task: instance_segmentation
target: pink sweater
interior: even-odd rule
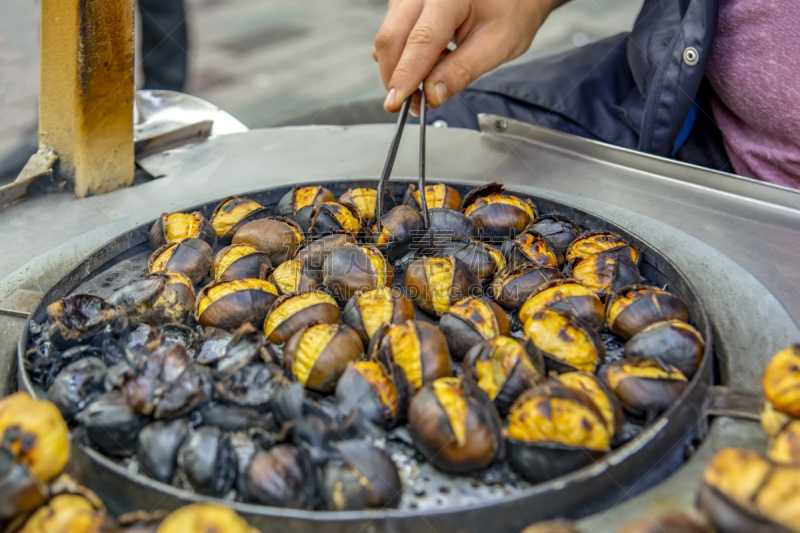
[[[720,0],[718,28],[707,70],[707,75],[717,96],[711,103],[714,117],[721,131],[727,153],[737,174],[792,188],[800,188],[800,3],[796,0]]]

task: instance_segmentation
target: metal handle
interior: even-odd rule
[[[413,95],[405,100],[402,105],[394,136],[392,140],[383,171],[378,184],[376,204],[377,232],[381,232],[382,226],[381,218],[382,214],[383,198],[385,194],[387,184],[391,174],[397,153]]]

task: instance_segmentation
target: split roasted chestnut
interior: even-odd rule
[[[428,210],[439,208],[447,208],[453,210],[459,209],[462,199],[458,191],[451,187],[443,184],[425,185],[425,198]],[[420,192],[415,184],[409,184],[402,203],[421,210],[420,197]]]
[[[671,513],[654,517],[648,516],[626,525],[619,533],[715,533],[714,529],[703,522],[699,522],[693,518],[683,513]]]
[[[357,332],[366,347],[371,339],[383,322],[393,325],[414,319],[415,315],[413,306],[406,296],[396,289],[385,287],[360,292],[351,298],[345,307],[341,318],[342,322]]]
[[[332,296],[322,291],[316,291],[283,296],[276,300],[270,309],[268,316],[264,324],[264,331],[268,340],[274,344],[282,344],[289,340],[294,334],[312,324],[334,324],[338,322],[340,315],[338,306]]]
[[[423,257],[412,262],[409,266],[406,273],[406,286],[410,299],[424,311],[432,315],[438,316],[445,312],[454,303],[470,296],[476,296],[481,294],[482,288],[475,273],[471,271],[465,263],[454,256],[447,257]]]
[[[625,254],[616,249],[589,256],[577,262],[571,269],[571,276],[584,284],[595,292],[601,300],[605,302],[607,298],[624,287],[641,283],[641,277],[636,264]]]
[[[297,251],[295,255],[295,259],[303,260],[311,270],[322,271],[328,257],[336,250],[345,245],[357,245],[357,240],[352,234],[342,231],[330,233],[326,235],[314,236],[304,241],[301,247]]]
[[[102,395],[96,399],[74,417],[77,423],[85,428],[87,438],[93,447],[107,455],[124,457],[132,455],[135,451],[139,431],[146,425],[148,420],[128,404],[120,390],[115,389]]]
[[[248,279],[217,280],[203,288],[197,298],[195,311],[198,322],[205,326],[226,329],[236,329],[246,323],[260,325],[265,319],[271,305],[278,297],[278,291],[272,283],[261,279],[250,278]]]
[[[80,494],[63,493],[52,498],[46,504],[39,508],[26,520],[19,533],[104,533],[117,531],[116,525],[111,517],[107,515],[99,500],[95,503],[85,496]]]
[[[563,257],[549,242],[545,237],[531,229],[527,229],[517,236],[515,240],[504,240],[502,248],[502,252],[509,264],[516,266],[529,263],[539,267],[558,268],[563,264]]]
[[[524,478],[533,483],[538,483],[566,474],[590,464],[599,459],[610,450],[610,437],[603,415],[586,394],[560,384],[550,383],[524,392],[513,405],[508,416],[507,439],[511,464]]]
[[[310,460],[302,450],[287,444],[280,444],[264,452],[257,453],[237,481],[237,488],[245,502],[280,507],[299,509],[312,509],[316,488],[316,476]]]
[[[301,227],[303,232],[307,232],[310,226],[312,212],[315,207],[325,202],[336,202],[335,196],[329,190],[321,186],[301,187],[295,185],[291,190],[286,193],[275,207],[275,214],[282,217],[291,218]]]
[[[105,392],[105,379],[108,368],[101,360],[95,357],[86,357],[71,363],[60,372],[49,389],[47,397],[56,406],[67,421],[71,421],[77,413],[83,409],[97,397]]]
[[[485,341],[503,335],[508,335],[510,331],[510,325],[506,313],[494,302],[470,297],[455,303],[443,313],[440,320],[439,327],[447,340],[449,351],[454,360],[460,361],[472,347]]]
[[[150,275],[142,280],[132,282],[114,292],[109,298],[110,302],[120,307],[127,314],[132,326],[143,323],[153,326],[172,323],[184,324],[191,318],[195,299],[194,287],[191,281],[185,275],[171,271],[162,271]]]
[[[542,351],[547,369],[560,373],[581,370],[593,373],[605,358],[605,345],[595,330],[586,322],[566,312],[553,308],[546,308],[536,313],[525,322],[524,329],[525,335]]]
[[[216,242],[217,237],[214,229],[210,222],[199,212],[192,213],[176,213],[169,215],[164,212],[151,228],[149,235],[150,245],[153,250],[157,250],[166,244],[179,242],[191,238],[195,238],[205,241],[213,248]]]
[[[356,293],[391,286],[394,279],[394,272],[391,265],[376,247],[369,245],[357,246],[350,245],[340,247],[332,252],[325,262],[323,276],[323,284],[336,299],[343,302],[353,297]]]
[[[513,403],[525,390],[545,381],[545,369],[541,354],[529,340],[523,344],[512,338],[505,336],[499,336],[474,346],[467,354],[464,361],[464,380],[473,380],[493,401],[501,416],[505,416]]]
[[[376,339],[377,357],[385,361],[390,361],[398,365],[403,371],[413,390],[417,391],[425,385],[437,379],[450,376],[452,372],[452,362],[444,335],[439,329],[428,323],[415,320],[410,320],[402,324],[395,325],[385,331],[377,334],[383,336]]]
[[[390,260],[394,261],[406,255],[410,249],[425,232],[425,221],[420,211],[410,206],[399,205],[381,217],[381,229],[379,233],[377,223],[373,224],[370,231],[369,241],[383,251]]]
[[[771,359],[764,372],[762,379],[762,384],[768,408],[776,413],[773,417],[784,419],[784,423],[789,421],[784,417],[800,418],[800,343],[796,343],[779,352]],[[769,430],[767,434],[774,435],[774,428],[771,434]],[[764,418],[762,414],[762,424]]]
[[[209,426],[202,426],[191,433],[180,448],[178,453],[177,460],[181,475],[185,476],[194,490],[200,494],[217,497],[221,497],[227,494],[232,488],[236,480],[237,468],[237,457],[229,437],[217,428]]]
[[[272,272],[269,277],[269,281],[274,284],[281,294],[288,295],[299,293],[315,291],[322,286],[322,271],[310,268],[310,265],[304,259],[290,259],[280,264]]]
[[[338,202],[344,204],[350,204],[356,207],[365,221],[370,220],[375,214],[377,210],[377,190],[370,188],[351,188],[339,197]],[[387,188],[385,192],[382,204],[383,213],[386,213],[395,207],[396,203],[391,191]]]
[[[620,236],[610,232],[602,231],[591,231],[583,234],[569,245],[567,250],[565,259],[569,263],[588,257],[595,254],[615,249],[628,255],[633,262],[638,264],[639,258],[639,252]]]
[[[795,420],[785,425],[781,431],[770,441],[768,453],[769,458],[776,463],[785,464],[791,464],[800,467],[800,421]]]
[[[510,265],[497,272],[487,290],[490,297],[503,307],[513,310],[519,310],[523,304],[537,288],[551,281],[562,279],[562,275],[560,271],[554,268],[540,267],[530,264],[523,264],[518,266]]]
[[[251,526],[231,508],[222,504],[194,503],[183,507],[169,514],[163,521],[155,533],[185,533],[193,531],[206,532],[218,531],[228,533],[258,533],[258,530]]]
[[[50,324],[49,337],[50,341],[54,346],[63,349],[78,345],[93,344],[99,345],[104,338],[115,335],[121,335],[128,327],[128,320],[126,315],[118,305],[94,295],[83,294],[67,297],[51,304],[47,308],[47,313]]]
[[[333,231],[345,231],[354,235],[359,235],[364,229],[364,220],[359,212],[354,206],[332,202],[324,202],[314,208],[311,217],[309,231],[313,234],[322,234]]]
[[[607,322],[610,331],[626,340],[651,324],[662,321],[675,320],[685,322],[690,320],[689,311],[685,303],[681,300],[667,291],[649,285],[635,285],[619,289],[609,300],[607,308]]]
[[[215,255],[211,268],[211,275],[214,280],[229,280],[250,278],[255,279],[266,279],[267,275],[272,269],[272,265],[268,255],[247,244],[233,244],[222,249]]]
[[[458,378],[440,378],[422,388],[413,398],[409,410],[409,430],[416,447],[434,466],[448,473],[464,474],[484,469],[490,465],[503,448],[500,419],[496,409],[485,394],[481,397],[466,389]]]
[[[590,288],[578,281],[571,279],[558,279],[537,286],[522,306],[519,312],[520,321],[524,323],[534,314],[546,308],[558,309],[585,321],[597,331],[601,330],[605,323],[605,312],[603,304],[598,297]]]
[[[563,254],[565,254],[570,244],[580,236],[580,227],[572,221],[565,217],[557,215],[544,215],[535,219],[527,228],[537,232],[548,240],[556,250]]]
[[[609,436],[613,439],[621,434],[624,419],[624,413],[620,402],[616,395],[605,382],[601,380],[594,374],[586,372],[578,371],[560,374],[557,379],[562,384],[568,387],[582,392],[588,396],[601,413],[606,424]]]
[[[651,419],[667,410],[672,404],[683,392],[688,384],[686,377],[674,366],[664,365],[655,360],[643,358],[625,359],[612,363],[607,370],[607,378],[609,385],[619,398],[625,410],[636,416],[641,416]]]
[[[333,461],[327,465],[324,472],[320,490],[324,507],[330,510],[360,510],[366,508],[398,508],[402,495],[403,485],[397,468],[388,453],[364,441],[350,440],[339,443],[335,446],[342,461]]]
[[[178,419],[171,421],[156,421],[147,425],[139,432],[137,457],[139,461],[140,468],[149,476],[164,483],[170,482],[177,468],[177,459],[180,448],[192,429],[188,419]]]
[[[224,244],[228,244],[239,229],[246,224],[251,221],[266,217],[269,211],[257,202],[245,197],[231,197],[223,200],[216,206],[211,216],[211,222],[220,243]]]
[[[377,361],[359,361],[349,364],[336,385],[336,400],[338,411],[345,416],[357,409],[369,420],[380,427],[389,429],[405,421],[410,399],[410,391],[405,372],[394,364],[384,364]]]
[[[280,217],[269,217],[249,222],[238,229],[232,239],[232,244],[246,244],[267,255],[270,261],[271,265],[275,266],[292,257],[300,246],[304,238],[302,228],[291,219]]]
[[[47,492],[45,485],[63,471],[70,457],[70,440],[68,427],[58,410],[52,403],[32,398],[28,393],[18,392],[0,400],[0,490],[0,518],[8,518],[32,510],[42,502]]]
[[[340,377],[349,363],[362,358],[365,349],[357,333],[347,326],[332,324],[317,324],[295,333],[285,346],[283,362],[286,369],[308,389],[325,394],[333,392]]]
[[[500,240],[504,238],[513,238],[527,227],[537,216],[536,206],[528,199],[521,199],[513,195],[505,194],[503,186],[498,183],[492,183],[474,189],[465,196],[461,204],[461,208],[465,215],[474,221],[481,231],[483,239]]]
[[[693,377],[702,359],[705,345],[701,334],[694,328],[688,324],[679,320],[670,320],[651,324],[629,339],[625,345],[624,352],[626,358],[646,357],[660,361],[665,364],[674,366],[689,379]]]
[[[786,533],[800,530],[800,468],[790,465],[776,465],[755,451],[743,449],[724,448],[715,455],[704,471],[698,499],[700,508],[706,515],[718,533]]]
[[[492,281],[496,273],[503,269],[506,265],[505,258],[495,247],[478,240],[469,241],[447,241],[435,244],[436,250],[429,255],[444,257],[452,255],[464,262],[477,276],[481,285],[486,286]]]
[[[479,240],[480,232],[476,224],[461,212],[446,208],[429,209],[429,227],[422,235],[415,239],[412,247],[422,255],[430,255],[439,252],[440,256],[448,245],[454,241],[462,241]]]
[[[784,413],[777,411],[773,405],[767,400],[762,401],[762,409],[760,415],[760,422],[763,430],[770,438],[774,438],[789,424],[796,419]]]
[[[166,244],[154,252],[150,257],[148,263],[148,269],[151,274],[166,270],[174,271],[183,274],[195,284],[200,283],[207,275],[213,254],[211,246],[205,241],[194,238],[189,238],[177,243]]]

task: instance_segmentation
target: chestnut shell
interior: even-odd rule
[[[331,191],[323,187],[320,187],[315,197],[310,204],[298,209],[296,207],[296,197],[297,191],[302,187],[295,185],[284,195],[275,207],[275,215],[292,219],[301,227],[303,232],[307,232],[310,226],[312,213],[314,207],[324,202],[336,202],[336,198]]]
[[[342,322],[357,332],[365,346],[369,345],[371,339],[367,332],[359,302],[357,293],[348,301],[343,310],[341,317]],[[393,325],[402,323],[415,318],[415,314],[413,305],[410,301],[402,292],[395,288],[391,288],[392,300],[393,307],[390,319],[389,324]]]
[[[380,234],[377,230],[377,223],[371,223],[368,241],[376,245],[392,262],[408,254],[413,243],[425,233],[425,222],[421,212],[408,205],[399,205],[383,215],[381,221],[382,228],[390,232],[391,236],[385,244],[378,243]]]
[[[690,317],[688,308],[684,302],[676,296],[659,292],[652,292],[660,289],[647,285],[632,285],[620,288],[609,300],[607,306],[607,314],[610,318],[610,311],[615,302],[629,293],[634,293],[638,295],[634,300],[618,313],[614,321],[608,324],[610,331],[626,340],[648,326],[657,322],[675,320],[689,323]]]
[[[562,279],[562,274],[558,269],[547,267],[541,267],[531,264],[523,264],[518,266],[508,265],[497,273],[486,291],[490,297],[503,307],[514,310],[519,310],[528,298],[532,294],[541,286],[551,281]]]
[[[216,274],[219,263],[225,254],[234,247],[241,246],[243,244],[233,244],[221,249],[215,256],[211,266],[211,272],[212,278],[222,280],[245,279],[249,278],[266,280],[268,274],[272,271],[273,267],[268,254],[259,251],[239,258],[229,265],[218,278]]]
[[[337,383],[349,363],[363,357],[364,347],[357,333],[349,327],[342,325],[337,327],[337,331],[319,353],[313,364],[305,384],[305,388],[324,394],[328,394],[334,392]],[[310,326],[295,333],[285,345],[283,359],[284,368],[289,372],[293,372],[299,343],[307,330],[314,326]]]
[[[275,328],[268,337],[268,340],[274,344],[283,344],[289,340],[295,333],[309,325],[323,323],[329,323],[334,324],[338,322],[340,317],[340,312],[338,307],[331,303],[319,303],[304,308],[288,318]],[[304,293],[299,293],[292,295],[284,295],[276,299],[268,310],[267,319],[272,312],[287,300],[291,298],[302,297]]]
[[[107,335],[121,335],[128,327],[128,320],[126,315],[119,306],[98,296],[86,294],[69,296],[49,305],[47,309],[47,313],[50,324],[49,337],[53,345],[63,349],[81,344],[100,343]]]
[[[198,322],[204,326],[231,330],[236,329],[248,322],[257,327],[264,322],[270,307],[279,296],[268,292],[256,289],[238,290],[219,298],[207,306],[201,315],[197,316]],[[228,282],[228,280],[216,280],[204,287],[197,296],[196,303],[196,308],[211,288]]]
[[[339,302],[347,301],[357,293],[364,290],[371,290],[392,285],[394,277],[394,272],[390,263],[376,247],[368,245],[360,246],[341,246],[336,249],[326,258],[324,266],[323,284]],[[382,258],[385,267],[383,284],[379,283],[380,277],[368,255],[363,250],[368,249]]]
[[[430,226],[423,234],[416,239],[412,246],[422,255],[431,255],[441,244],[456,240],[461,241],[480,240],[480,232],[476,224],[464,214],[453,209],[445,208],[429,209],[429,216]]]
[[[224,234],[218,237],[218,242],[225,245],[230,244],[233,237],[241,227],[252,221],[264,218],[269,215],[269,209],[262,207],[252,211],[242,218],[235,224]],[[231,201],[231,208],[235,207],[240,202],[249,202],[254,200],[243,197],[228,197],[219,202],[212,213],[210,220],[213,220],[217,214],[223,207],[226,202]]]
[[[491,282],[497,272],[506,266],[503,258],[500,265],[490,252],[495,252],[502,258],[501,252],[494,247],[479,240],[463,241],[454,241],[435,242],[431,254],[433,256],[445,257],[452,255],[464,262],[477,276],[481,284],[485,286]]]
[[[689,325],[678,320],[657,322],[647,327],[629,339],[624,348],[625,358],[647,357],[658,360],[667,365],[672,365],[682,372],[690,380],[694,375],[702,358],[705,344],[699,332]]]
[[[211,246],[205,241],[194,238],[190,238],[177,243],[164,245],[151,254],[148,263],[148,272],[154,273],[153,267],[156,260],[160,255],[172,246],[176,248],[164,266],[163,270],[169,270],[181,273],[190,279],[193,284],[199,284],[207,275],[212,261],[213,252]]]
[[[542,235],[561,253],[565,254],[570,244],[578,238],[581,234],[580,227],[568,218],[562,216],[552,215],[542,215],[533,220],[528,228],[537,232]]]
[[[411,263],[406,272],[406,286],[410,299],[424,311],[435,316],[440,315],[432,304],[433,292],[429,284],[424,264],[425,258],[419,258]],[[454,256],[447,257],[454,265],[451,288],[449,296],[448,307],[458,301],[470,296],[476,296],[482,294],[482,287],[475,273],[471,271],[465,263]]]
[[[151,228],[149,235],[149,241],[152,249],[156,250],[168,243],[166,234],[167,222],[169,214],[164,212],[156,221]],[[200,224],[196,238],[205,241],[213,248],[217,241],[216,233],[210,222],[199,212],[190,213],[199,218]]]
[[[513,238],[524,230],[533,220],[524,210],[508,204],[500,203],[489,203],[474,210],[467,216],[474,221],[480,230],[482,238],[494,242],[499,241],[504,238]],[[522,202],[527,203],[536,217],[537,207],[528,199],[506,194],[503,185],[498,183],[491,183],[474,189],[464,196],[459,209],[463,211],[480,198],[492,195],[514,196]]]
[[[469,350],[476,345],[500,335],[508,335],[510,331],[510,323],[504,310],[494,302],[487,300],[478,300],[489,307],[497,322],[498,327],[494,335],[486,339],[477,327],[475,321],[482,321],[482,316],[472,316],[470,321],[447,310],[440,317],[439,328],[445,336],[451,356],[456,361],[461,361]]]
[[[605,309],[601,300],[594,294],[583,295],[561,296],[547,304],[544,308],[551,308],[568,313],[586,322],[594,329],[598,332],[602,330],[605,323]],[[582,284],[580,281],[569,278],[557,279],[538,285],[531,291],[523,305],[534,295],[540,294],[547,290],[575,283]],[[587,292],[591,290],[587,286]]]
[[[300,246],[302,241],[298,239],[297,234],[291,228],[295,228],[302,237],[303,233],[299,225],[290,219],[282,217],[266,217],[253,221],[249,221],[238,228],[232,239],[232,244],[248,244],[267,255],[272,265],[275,266],[292,257]]]
[[[396,415],[392,416],[390,410],[385,408],[369,383],[361,372],[357,370],[353,364],[349,364],[340,378],[337,384],[335,393],[337,409],[341,416],[348,417],[356,408],[370,421],[380,427],[390,429],[405,422],[411,397],[411,390],[405,374],[399,366],[389,361],[376,361],[386,377],[391,380],[394,385],[397,403]]]

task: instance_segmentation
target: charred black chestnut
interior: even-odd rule
[[[152,273],[168,270],[183,274],[195,284],[200,283],[207,275],[212,259],[212,248],[207,242],[194,238],[189,238],[177,243],[166,244],[154,252],[150,257],[148,263],[148,271]]]
[[[92,445],[106,455],[119,456],[131,456],[135,451],[139,431],[147,424],[147,418],[131,408],[119,390],[113,390],[100,396],[74,417],[77,423],[85,428],[87,437]]]
[[[630,337],[648,326],[657,322],[672,320],[688,322],[690,318],[688,309],[684,302],[670,293],[653,286],[643,285],[634,285],[619,289],[609,301],[607,308],[607,323],[611,332],[625,339]]]
[[[480,283],[485,286],[491,282],[497,272],[503,269],[506,265],[505,258],[495,247],[478,240],[469,241],[447,241],[435,244],[436,250],[430,254],[434,256],[445,257],[452,255],[464,262],[470,270],[476,273]]]
[[[587,395],[577,390],[558,384],[551,383],[527,391],[520,396],[512,407],[508,417],[507,434],[511,464],[524,478],[533,483],[538,483],[566,474],[600,459],[610,448],[610,436],[603,416]]]
[[[349,364],[336,385],[336,400],[338,411],[346,416],[357,409],[373,423],[387,429],[405,421],[410,399],[410,391],[405,372],[394,364],[385,365],[376,361],[360,361]]]
[[[232,239],[232,244],[247,244],[268,256],[271,264],[275,266],[292,257],[300,246],[304,238],[302,228],[291,219],[280,217],[269,217],[249,222],[238,229]]]
[[[141,469],[149,476],[164,483],[170,482],[177,468],[177,459],[179,450],[192,429],[188,419],[178,419],[173,421],[155,421],[146,426],[138,434],[138,448],[137,455]]]
[[[500,335],[508,335],[510,331],[510,325],[506,313],[494,302],[470,297],[457,302],[451,306],[441,316],[439,327],[447,341],[450,354],[454,360],[459,361],[463,359],[465,354],[475,345]]]
[[[578,238],[580,234],[580,227],[572,221],[565,217],[557,215],[543,215],[535,219],[527,228],[537,232],[548,240],[556,250],[563,254],[565,254],[570,244]]]
[[[281,294],[286,295],[314,291],[322,287],[322,270],[316,270],[310,267],[309,263],[302,259],[290,259],[280,264],[272,272],[269,277],[269,281],[274,284]]]
[[[674,366],[688,378],[693,377],[699,365],[703,355],[705,345],[702,337],[698,331],[687,323],[677,320],[672,320],[661,322],[657,322],[645,328],[635,335],[625,344],[624,353],[626,358],[646,357],[660,361],[665,364]]]
[[[325,202],[336,202],[335,196],[326,188],[317,186],[307,187],[300,187],[296,185],[284,195],[275,208],[275,215],[294,219],[304,232],[307,232],[310,226],[312,212],[315,207]]]
[[[625,253],[634,263],[638,263],[639,257],[638,251],[631,246],[620,236],[610,232],[602,231],[591,231],[583,234],[570,244],[566,252],[566,260],[568,263],[588,257],[595,254],[614,249],[619,249]]]
[[[471,271],[465,263],[454,256],[447,257],[425,257],[417,259],[409,265],[406,274],[406,286],[410,299],[424,311],[430,314],[438,316],[445,312],[452,304],[467,297],[480,295],[482,291],[481,285],[475,273]]]
[[[390,260],[394,261],[406,255],[411,247],[425,232],[425,224],[423,216],[419,210],[407,205],[399,205],[383,215],[381,222],[381,229],[378,233],[377,223],[373,224],[370,231],[369,241],[385,253]]]
[[[410,320],[405,323],[393,326],[386,331],[383,337],[377,339],[377,353],[382,360],[396,363],[404,372],[409,383],[415,391],[439,378],[450,376],[452,372],[452,362],[444,335],[439,329],[428,323],[415,320]]]
[[[425,197],[428,209],[445,208],[455,210],[459,209],[462,199],[458,191],[451,187],[443,184],[425,185]],[[402,203],[413,207],[417,209],[421,209],[420,198],[420,192],[415,184],[409,184]]]
[[[342,460],[329,463],[325,469],[320,489],[324,507],[330,510],[358,510],[366,508],[398,508],[401,499],[403,487],[397,468],[388,453],[364,441],[343,441],[335,446]]]
[[[250,278],[255,279],[265,279],[273,268],[268,255],[247,244],[234,244],[221,249],[216,255],[211,266],[211,275],[214,280],[229,280]]]
[[[184,475],[195,491],[206,496],[222,497],[230,491],[236,481],[237,467],[237,457],[228,436],[215,427],[203,426],[191,433],[180,448],[177,459],[181,474]]]
[[[198,322],[203,325],[225,329],[235,329],[248,322],[256,326],[263,322],[267,315],[269,308],[278,296],[278,291],[272,283],[264,280],[251,278],[249,279],[218,280],[211,283],[202,289],[197,298],[195,312]]]
[[[74,416],[105,391],[105,381],[107,366],[99,359],[95,357],[86,357],[70,364],[59,373],[48,392],[48,399],[56,406],[67,421],[71,421]]]
[[[281,443],[268,451],[257,453],[237,482],[237,488],[245,502],[280,507],[300,509],[308,509],[312,507],[316,488],[315,475],[312,464],[304,452],[293,446]]]
[[[353,329],[359,334],[364,346],[368,346],[372,337],[383,323],[398,324],[414,319],[415,315],[413,306],[406,296],[398,290],[386,287],[360,292],[351,298],[345,307],[342,316],[342,322]]]
[[[286,385],[286,379],[280,368],[271,363],[256,363],[248,365],[229,374],[217,381],[216,386],[217,391],[222,398],[233,404],[245,407],[259,407],[267,404],[275,398],[280,390]]]
[[[495,407],[487,398],[478,398],[467,392],[458,378],[440,378],[422,388],[413,398],[409,410],[409,429],[417,449],[438,468],[448,473],[463,474],[482,470],[490,465],[502,448],[500,419]]]
[[[640,283],[641,279],[636,263],[623,253],[618,250],[611,250],[595,254],[578,261],[571,269],[571,276],[583,283],[594,291],[604,303],[610,295],[624,287]]]
[[[674,366],[664,365],[654,360],[645,358],[635,358],[613,362],[607,369],[607,378],[609,385],[619,398],[625,410],[634,415],[652,418],[662,413],[672,405],[685,389],[688,384],[686,377]]]
[[[557,379],[562,384],[568,387],[582,392],[588,396],[601,413],[606,424],[609,436],[613,439],[621,433],[624,420],[624,414],[619,399],[606,383],[601,380],[594,374],[580,371],[559,374]]]
[[[391,265],[376,247],[369,245],[358,246],[348,245],[335,249],[326,260],[324,265],[323,284],[336,299],[343,302],[353,297],[356,293],[391,286],[394,279],[394,272]]]
[[[110,302],[117,305],[124,310],[130,320],[132,326],[144,323],[154,326],[171,323],[186,323],[192,316],[195,294],[192,282],[185,275],[171,271],[162,271],[150,275],[142,280],[132,282],[114,292],[109,298]]]
[[[516,266],[529,263],[539,267],[558,268],[563,264],[563,258],[560,253],[549,243],[545,237],[533,230],[528,229],[517,236],[515,240],[507,240],[503,242],[502,252],[509,264]]]
[[[366,222],[375,215],[377,204],[377,190],[370,188],[351,188],[339,197],[338,202],[344,204],[350,204],[356,207]],[[386,189],[382,204],[383,212],[385,213],[394,208],[396,203],[391,191]]]
[[[536,313],[546,308],[553,308],[569,313],[591,325],[596,331],[600,331],[605,323],[605,312],[603,304],[597,296],[590,288],[578,281],[571,279],[560,279],[545,283],[536,287],[522,306],[519,312],[519,318],[523,323]]]
[[[70,296],[49,305],[47,309],[47,313],[50,324],[49,336],[51,343],[55,346],[63,349],[81,344],[100,343],[104,337],[122,334],[128,326],[128,320],[123,310],[116,304],[93,295],[80,294],[74,296]]]
[[[267,318],[264,324],[264,331],[268,340],[274,344],[282,344],[289,340],[294,334],[311,324],[334,324],[338,322],[340,314],[336,301],[327,293],[320,291],[281,296],[271,307]]]
[[[527,299],[541,286],[551,281],[560,279],[563,277],[560,271],[554,268],[541,267],[531,264],[523,264],[518,266],[508,265],[497,273],[486,291],[490,297],[502,306],[514,310],[519,310]],[[597,301],[602,307],[602,302]]]
[[[216,206],[211,216],[211,222],[220,243],[224,244],[228,244],[239,229],[246,224],[251,221],[266,217],[268,214],[268,210],[258,203],[248,198],[242,197],[231,197],[223,200]]]
[[[479,228],[484,239],[492,239],[513,238],[527,227],[537,216],[536,206],[528,199],[521,199],[513,195],[505,194],[503,186],[498,183],[492,183],[474,189],[465,196],[461,204],[461,208],[465,215],[474,221]]]
[[[363,345],[357,333],[351,328],[334,324],[317,324],[294,334],[285,346],[283,363],[285,368],[308,389],[324,394],[333,392],[340,377],[349,363],[357,360],[364,355]]]
[[[214,229],[210,222],[204,218],[203,214],[199,212],[189,213],[162,214],[152,227],[149,235],[151,248],[157,250],[166,244],[180,242],[186,239],[195,238],[206,241],[212,248],[216,242],[217,237]]]
[[[363,230],[365,225],[364,220],[355,206],[333,202],[324,202],[314,208],[311,217],[309,231],[313,234],[322,234],[333,231],[345,231],[354,235],[359,235]]]
[[[580,370],[592,372],[601,364],[605,357],[605,345],[595,330],[586,322],[558,309],[552,308],[545,308],[535,314],[525,322],[524,332],[542,352],[545,359],[546,367],[559,373]]]

